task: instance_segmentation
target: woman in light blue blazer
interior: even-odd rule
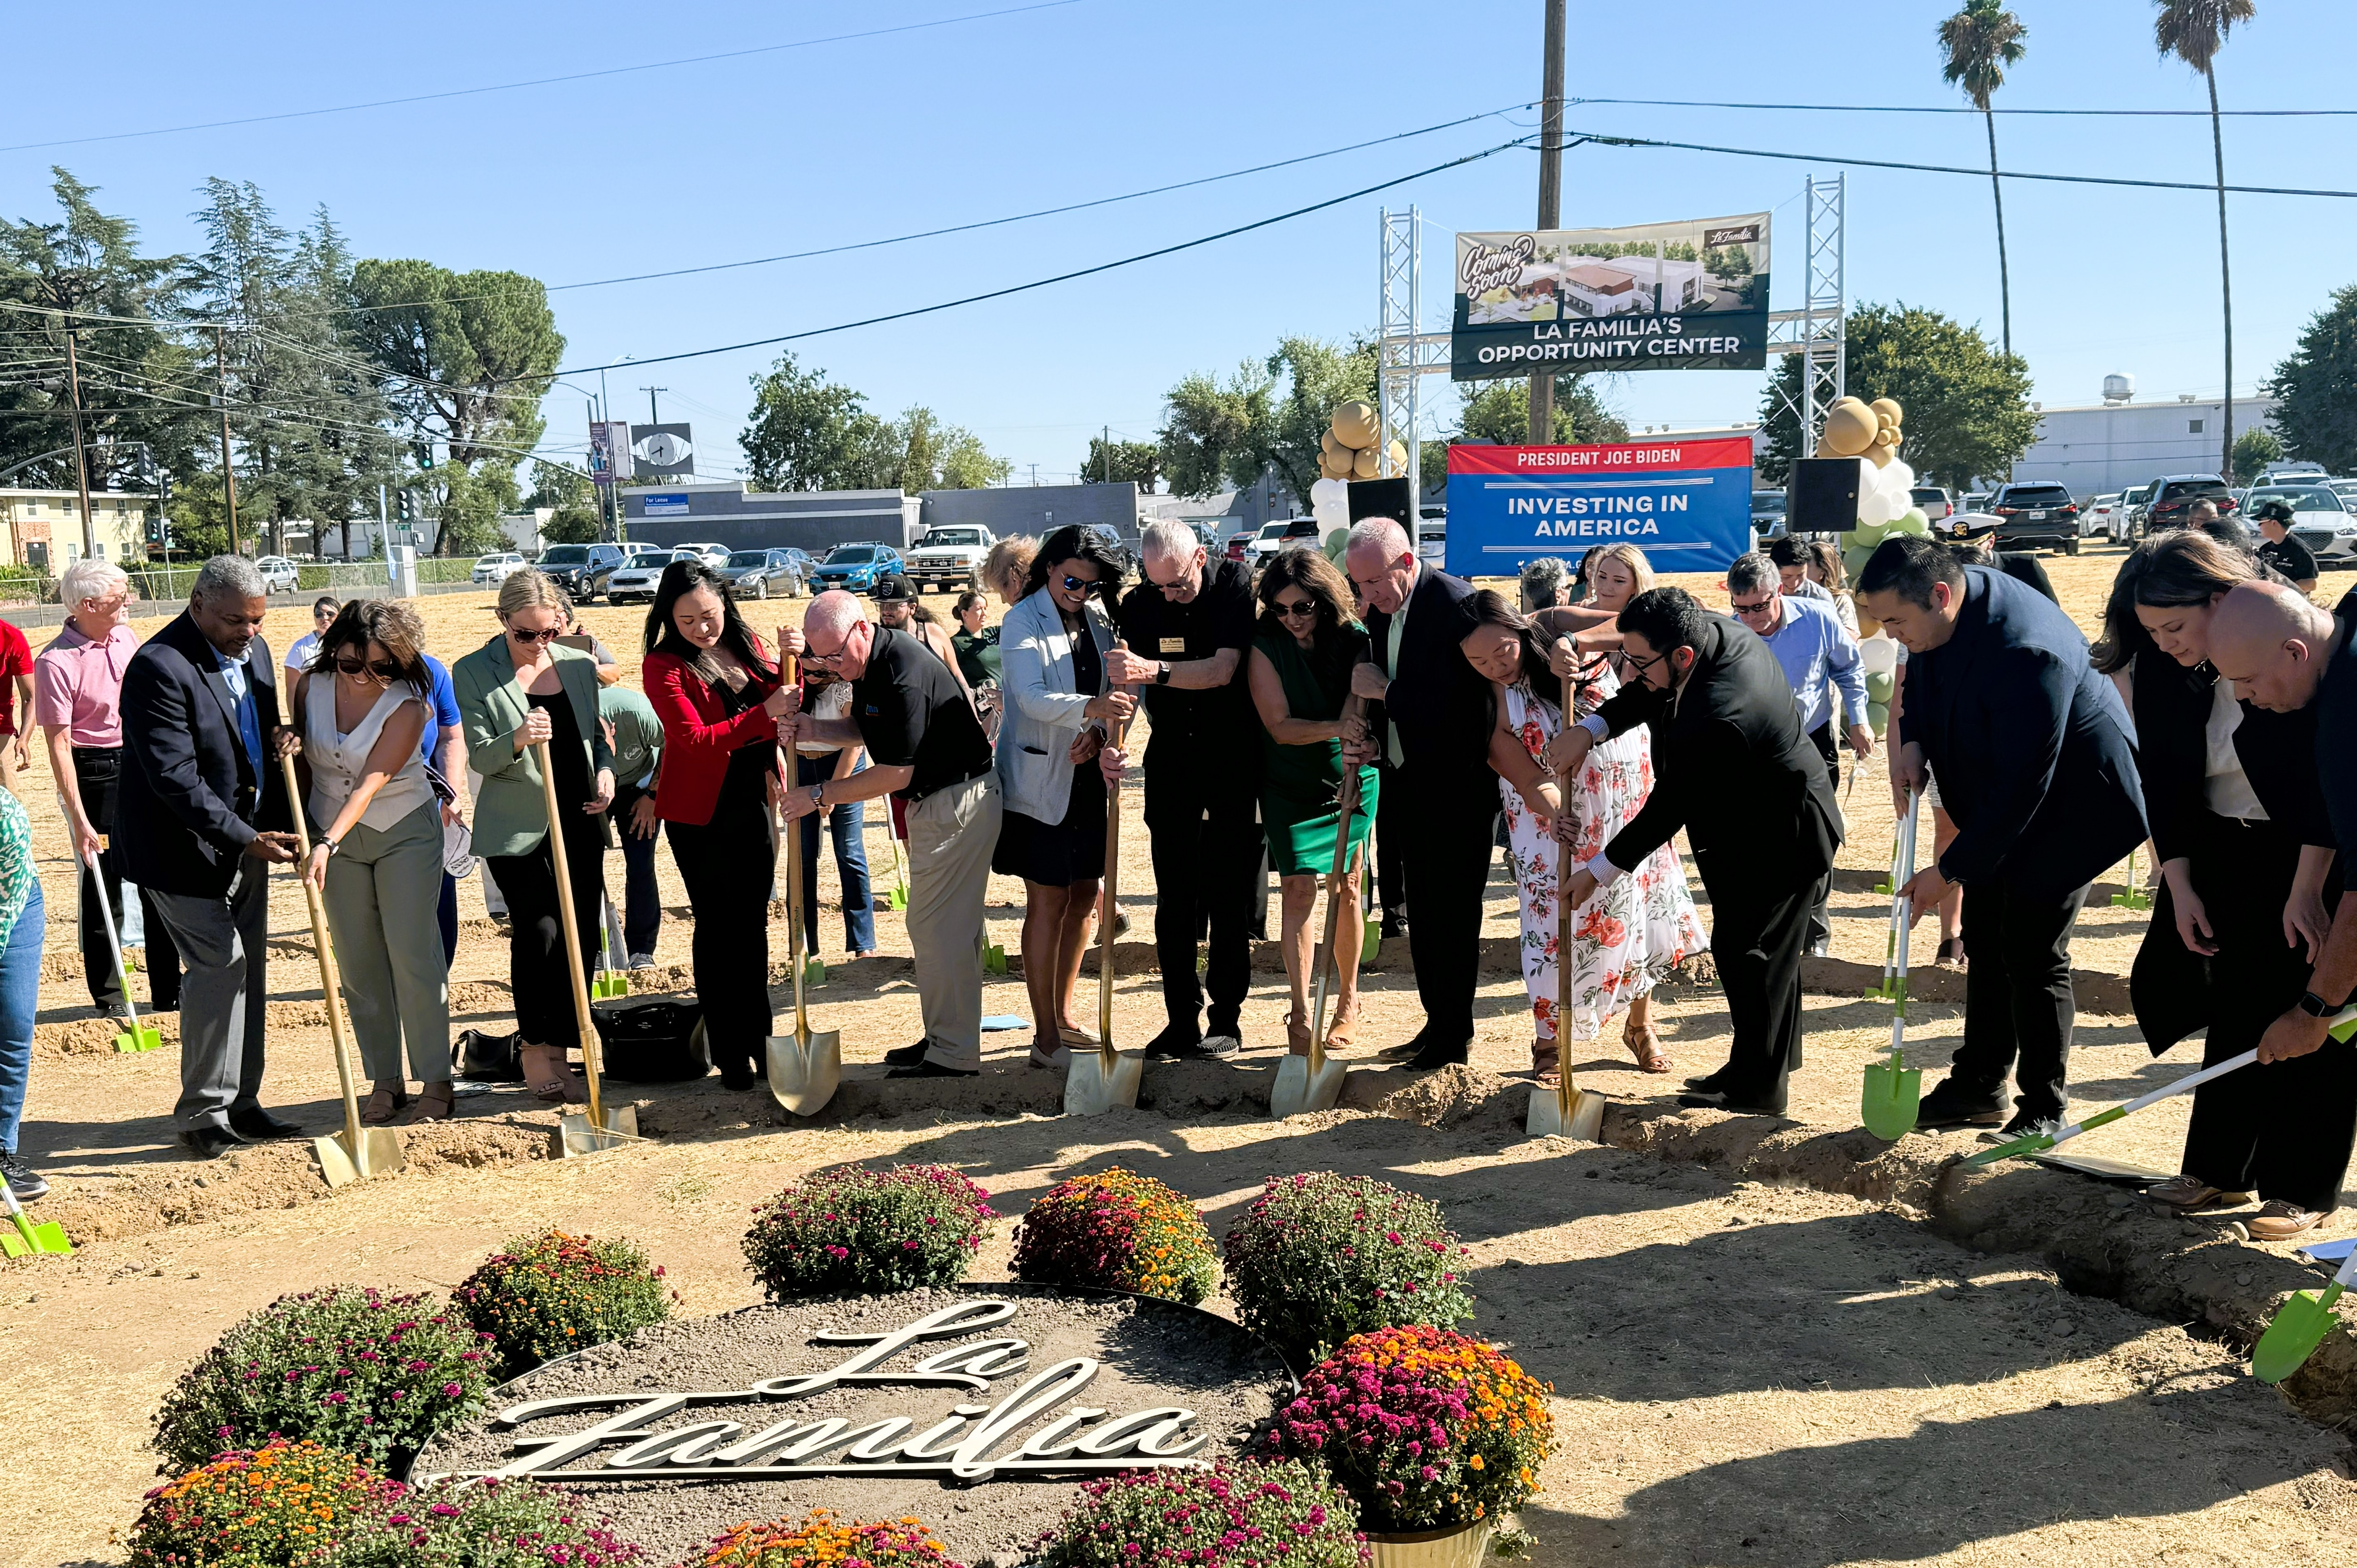
[[[1126,717],[1135,707],[1132,693],[1106,686],[1104,656],[1116,640],[1108,607],[1118,600],[1125,571],[1099,534],[1070,525],[1048,535],[1031,564],[1028,591],[1004,618],[1000,642],[1006,713],[995,757],[1005,799],[1005,815],[991,869],[1024,879],[1027,897],[1022,945],[1026,980],[1034,1015],[1033,1066],[1062,1068],[1071,1044],[1094,1045],[1097,1037],[1074,1024],[1071,1004],[1105,862],[1106,788],[1096,761],[1106,721]]]

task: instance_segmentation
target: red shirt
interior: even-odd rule
[[[703,826],[711,821],[731,757],[737,748],[776,737],[775,723],[759,700],[731,717],[724,702],[692,668],[672,654],[655,652],[646,655],[641,667],[642,688],[664,729],[664,750],[656,795],[657,813],[662,821]],[[774,672],[755,671],[749,690],[756,698],[766,697],[778,684]]]
[[[32,652],[24,632],[11,622],[0,619],[0,735],[12,736],[17,733],[16,716],[14,709],[16,680],[31,676],[33,665]]]

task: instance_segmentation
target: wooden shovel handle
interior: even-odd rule
[[[548,835],[586,1078],[590,1126],[600,1131],[607,1130],[601,1090],[601,1050],[591,1009],[559,801],[554,786],[550,742],[533,742],[533,750],[543,779]]]
[[[280,758],[300,856],[297,865],[298,880],[303,887],[313,930],[335,1060],[346,1116],[346,1129],[350,1150],[357,1162],[361,1145],[360,1113],[340,997],[340,980],[319,891],[312,886],[305,875],[312,850],[294,757],[290,752]],[[249,999],[249,1005],[260,1005],[258,999]]]

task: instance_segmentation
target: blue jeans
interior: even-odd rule
[[[26,1095],[40,975],[45,918],[42,892],[37,882],[0,957],[0,1154],[14,1154]]]
[[[630,825],[636,800],[650,792],[629,784],[619,788],[611,811],[626,868],[625,899],[622,918],[626,956],[654,953],[662,916],[656,875],[656,836],[638,837]]]
[[[873,951],[877,946],[870,885],[864,847],[865,801],[834,806],[825,813],[842,886],[847,951]],[[819,815],[814,813],[800,819],[803,908],[807,950],[816,952],[819,947],[817,896],[819,838]],[[796,782],[805,789],[834,777],[836,756],[796,756]],[[866,770],[865,757],[855,772]]]

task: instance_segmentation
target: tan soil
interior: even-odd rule
[[[1888,1157],[1855,1144],[1858,1068],[1888,1042],[1889,1013],[1850,988],[1879,970],[1887,905],[1866,890],[1888,862],[1892,818],[1878,765],[1852,795],[1835,952],[1862,967],[1816,966],[1806,1065],[1795,1079],[1791,1138],[1834,1142],[1777,1169],[1774,1185],[1736,1180],[1788,1134],[1757,1120],[1665,1114],[1677,1080],[1634,1073],[1615,1036],[1574,1055],[1583,1082],[1644,1113],[1614,1118],[1614,1135],[1651,1153],[1523,1143],[1510,1075],[1528,1063],[1528,1005],[1510,961],[1484,962],[1473,1072],[1428,1082],[1389,1104],[1413,1120],[1354,1110],[1393,1078],[1368,1079],[1340,1111],[1280,1130],[1259,1119],[1233,1073],[1152,1069],[1144,1110],[1082,1124],[1054,1119],[1051,1075],[1019,1068],[1028,1031],[990,1036],[994,1109],[938,1104],[908,1115],[879,1097],[855,1120],[780,1130],[766,1095],[636,1090],[661,1141],[585,1162],[544,1158],[554,1114],[511,1089],[467,1101],[458,1126],[406,1130],[410,1165],[396,1178],[329,1194],[301,1147],[255,1148],[206,1167],[176,1157],[167,1116],[178,1085],[173,1018],[162,1051],[117,1056],[77,976],[65,843],[40,762],[26,782],[51,918],[25,1147],[57,1185],[42,1208],[84,1243],[75,1260],[0,1270],[0,1351],[14,1369],[10,1429],[39,1434],[45,1466],[0,1515],[0,1563],[102,1563],[153,1477],[148,1417],[166,1382],[241,1315],[279,1293],[336,1280],[447,1287],[507,1236],[548,1224],[631,1235],[669,1265],[694,1313],[754,1300],[736,1249],[749,1206],[805,1169],[849,1158],[952,1160],[1005,1197],[1010,1214],[1060,1176],[1118,1158],[1152,1171],[1202,1204],[1216,1230],[1271,1171],[1324,1167],[1379,1174],[1438,1199],[1476,1246],[1481,1328],[1556,1382],[1565,1446],[1531,1515],[1544,1562],[1733,1563],[2317,1561],[2357,1537],[2344,1446],[2254,1383],[2232,1348],[2063,1287],[2063,1274],[2027,1255],[1979,1256],[1912,1224],[1948,1140],[1911,1140]],[[282,877],[272,897],[272,1070],[265,1101],[317,1133],[338,1121],[318,985],[299,892]],[[860,1064],[918,1035],[916,995],[905,956],[835,964],[811,1008]],[[2115,1102],[2183,1071],[2196,1047],[2153,1064],[2126,1015],[2087,1013],[2072,1069],[2079,1110]],[[1145,833],[1125,834],[1123,897],[1136,925],[1117,954],[1116,1037],[1137,1043],[1161,1023],[1156,977],[1138,973],[1153,910]],[[505,1028],[506,948],[469,879],[452,994],[463,1026]],[[1660,992],[1655,1013],[1682,1076],[1724,1059],[1724,1009],[1709,985],[1682,982]],[[1405,951],[1394,949],[1368,972],[1361,1054],[1407,1036],[1421,1021]],[[2101,886],[2075,936],[2074,962],[2117,992],[2146,917],[2109,908]],[[2172,1103],[2089,1138],[2104,1153],[2173,1170],[2184,1111]],[[436,651],[465,653],[492,629],[488,595],[423,599]],[[1245,1015],[1248,1062],[1263,1073],[1281,1047],[1286,983],[1260,966]],[[664,854],[662,985],[687,986],[685,894]],[[2090,623],[2118,557],[2047,562],[2082,624]],[[1918,1005],[1909,1038],[1933,1079],[1962,1028],[1959,1004]],[[632,666],[642,611],[590,609],[592,626]],[[1017,948],[1019,884],[993,882],[990,939]],[[1485,935],[1514,933],[1513,891],[1493,872]],[[823,953],[841,957],[832,860],[821,868]],[[988,986],[985,1012],[1029,1015],[1018,976]],[[782,920],[772,923],[772,989],[787,1019]],[[2055,1191],[2108,1206],[2109,1188],[2044,1175]],[[1979,1240],[2034,1251],[2040,1240],[1988,1221]],[[878,912],[884,952],[907,954],[901,918]],[[892,859],[871,811],[870,861],[888,886]],[[2167,1314],[2160,1293],[2076,1278]],[[295,609],[273,611],[274,648],[306,628]],[[1935,934],[1928,921],[1912,937],[1912,961],[1928,966]],[[1004,1277],[1003,1230],[976,1277]]]

